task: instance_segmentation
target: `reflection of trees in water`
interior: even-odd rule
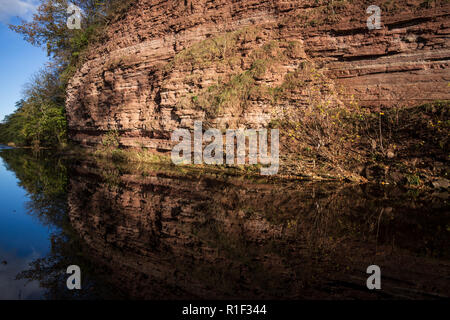
[[[27,150],[13,149],[15,150],[2,150],[0,155],[3,159],[8,170],[13,171],[18,179],[20,186],[26,190],[30,199],[26,204],[26,208],[29,214],[39,220],[40,223],[50,228],[51,232],[51,251],[47,256],[32,261],[29,265],[29,269],[19,273],[16,278],[31,281],[39,281],[41,287],[46,289],[46,299],[73,299],[106,296],[100,289],[105,286],[96,286],[93,275],[98,271],[83,255],[83,250],[80,239],[71,226],[67,213],[67,188],[68,182],[67,167],[64,159],[46,152],[34,153]],[[67,275],[66,270],[69,265],[79,265],[82,271],[83,291],[69,291],[66,286]]]
[[[61,227],[64,222],[64,217],[66,213],[67,200],[67,195],[66,191],[67,185],[67,170],[63,160],[57,157],[52,157],[47,153],[34,154],[26,150],[15,149],[2,151],[1,156],[4,159],[7,169],[14,172],[19,181],[19,185],[26,190],[31,200],[27,204],[28,213],[39,219],[44,225],[54,227]]]
[[[85,299],[112,298],[121,297],[120,292],[115,296],[113,295],[114,291],[98,279],[97,275],[101,273],[108,274],[108,270],[103,270],[92,264],[89,260],[84,257],[83,249],[76,234],[68,235],[71,231],[65,230],[60,233],[52,235],[51,241],[52,245],[51,252],[46,257],[37,259],[30,263],[29,269],[21,272],[17,275],[17,279],[25,279],[31,281],[35,280],[39,281],[40,286],[47,289],[46,296],[47,299]],[[66,281],[69,275],[66,274],[67,267],[71,265],[76,265],[80,266],[82,273],[82,290],[68,290],[66,286]]]

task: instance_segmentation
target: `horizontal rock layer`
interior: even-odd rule
[[[229,78],[235,74],[249,69],[249,57],[260,48],[272,41],[296,43],[303,49],[298,54],[276,64],[257,81],[271,87],[278,86],[285,76],[306,61],[311,62],[335,87],[339,93],[339,100],[345,103],[355,98],[361,105],[370,107],[416,105],[423,102],[450,98],[449,82],[450,40],[450,4],[446,1],[398,1],[381,4],[381,30],[368,30],[366,9],[373,2],[361,1],[277,1],[273,0],[219,1],[175,1],[139,0],[123,16],[108,27],[105,41],[90,48],[86,61],[71,80],[67,90],[67,109],[70,137],[81,144],[94,145],[101,142],[104,134],[112,130],[119,130],[121,145],[147,147],[162,150],[170,150],[170,133],[177,127],[192,128],[193,120],[206,120],[218,127],[265,127],[276,114],[276,107],[267,99],[248,97],[246,109],[226,109],[212,115],[185,102],[196,97],[198,92]],[[178,57],[198,43],[251,27],[259,31],[253,37],[239,36],[235,43],[233,60],[225,65],[214,59],[208,63],[176,63]],[[298,93],[295,98],[281,101],[281,105],[297,107],[308,103],[307,95]]]

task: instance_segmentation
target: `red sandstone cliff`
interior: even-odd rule
[[[86,144],[100,143],[103,134],[113,129],[119,130],[122,144],[126,146],[143,146],[167,150],[170,133],[176,127],[192,128],[193,120],[204,120],[220,127],[266,127],[280,107],[297,108],[308,103],[315,79],[311,69],[320,74],[332,100],[338,103],[350,101],[352,96],[363,106],[417,105],[422,102],[450,98],[449,82],[450,40],[450,4],[446,1],[306,1],[242,0],[238,1],[138,0],[126,14],[107,28],[106,41],[91,47],[87,60],[71,80],[67,92],[67,111],[71,139]],[[264,93],[253,92],[247,96],[245,107],[206,110],[201,108],[197,99],[207,96],[208,90],[222,88],[217,84],[224,83],[254,67],[257,57],[269,62],[262,72],[253,73],[252,84],[270,89],[284,84],[287,74],[300,73],[303,86],[290,86],[291,92],[275,102]],[[382,29],[369,31],[366,25],[367,17],[366,8],[374,3],[382,8]],[[302,68],[306,64],[313,65],[312,69]]]

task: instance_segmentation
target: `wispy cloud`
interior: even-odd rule
[[[17,16],[24,19],[29,19],[35,11],[37,7],[39,0],[0,0],[0,22],[6,23],[10,22],[10,19]]]

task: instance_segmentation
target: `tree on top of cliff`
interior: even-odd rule
[[[124,9],[131,1],[115,0],[40,0],[40,4],[31,22],[22,21],[17,25],[10,25],[11,30],[23,35],[25,40],[36,46],[44,46],[47,50],[48,55],[63,67],[75,63],[80,54],[93,39],[99,29],[110,21],[116,13]],[[67,8],[71,2],[82,10],[81,23],[82,28],[70,30],[67,26],[67,20],[70,15],[67,12]]]
[[[13,114],[7,116],[4,121],[0,126],[0,143],[13,143],[18,146],[24,145],[38,147],[54,147],[66,145],[66,122],[64,106],[64,91],[60,83],[58,74],[56,69],[48,66],[35,75],[31,82],[25,86],[24,94],[24,98],[16,104],[17,108]]]

